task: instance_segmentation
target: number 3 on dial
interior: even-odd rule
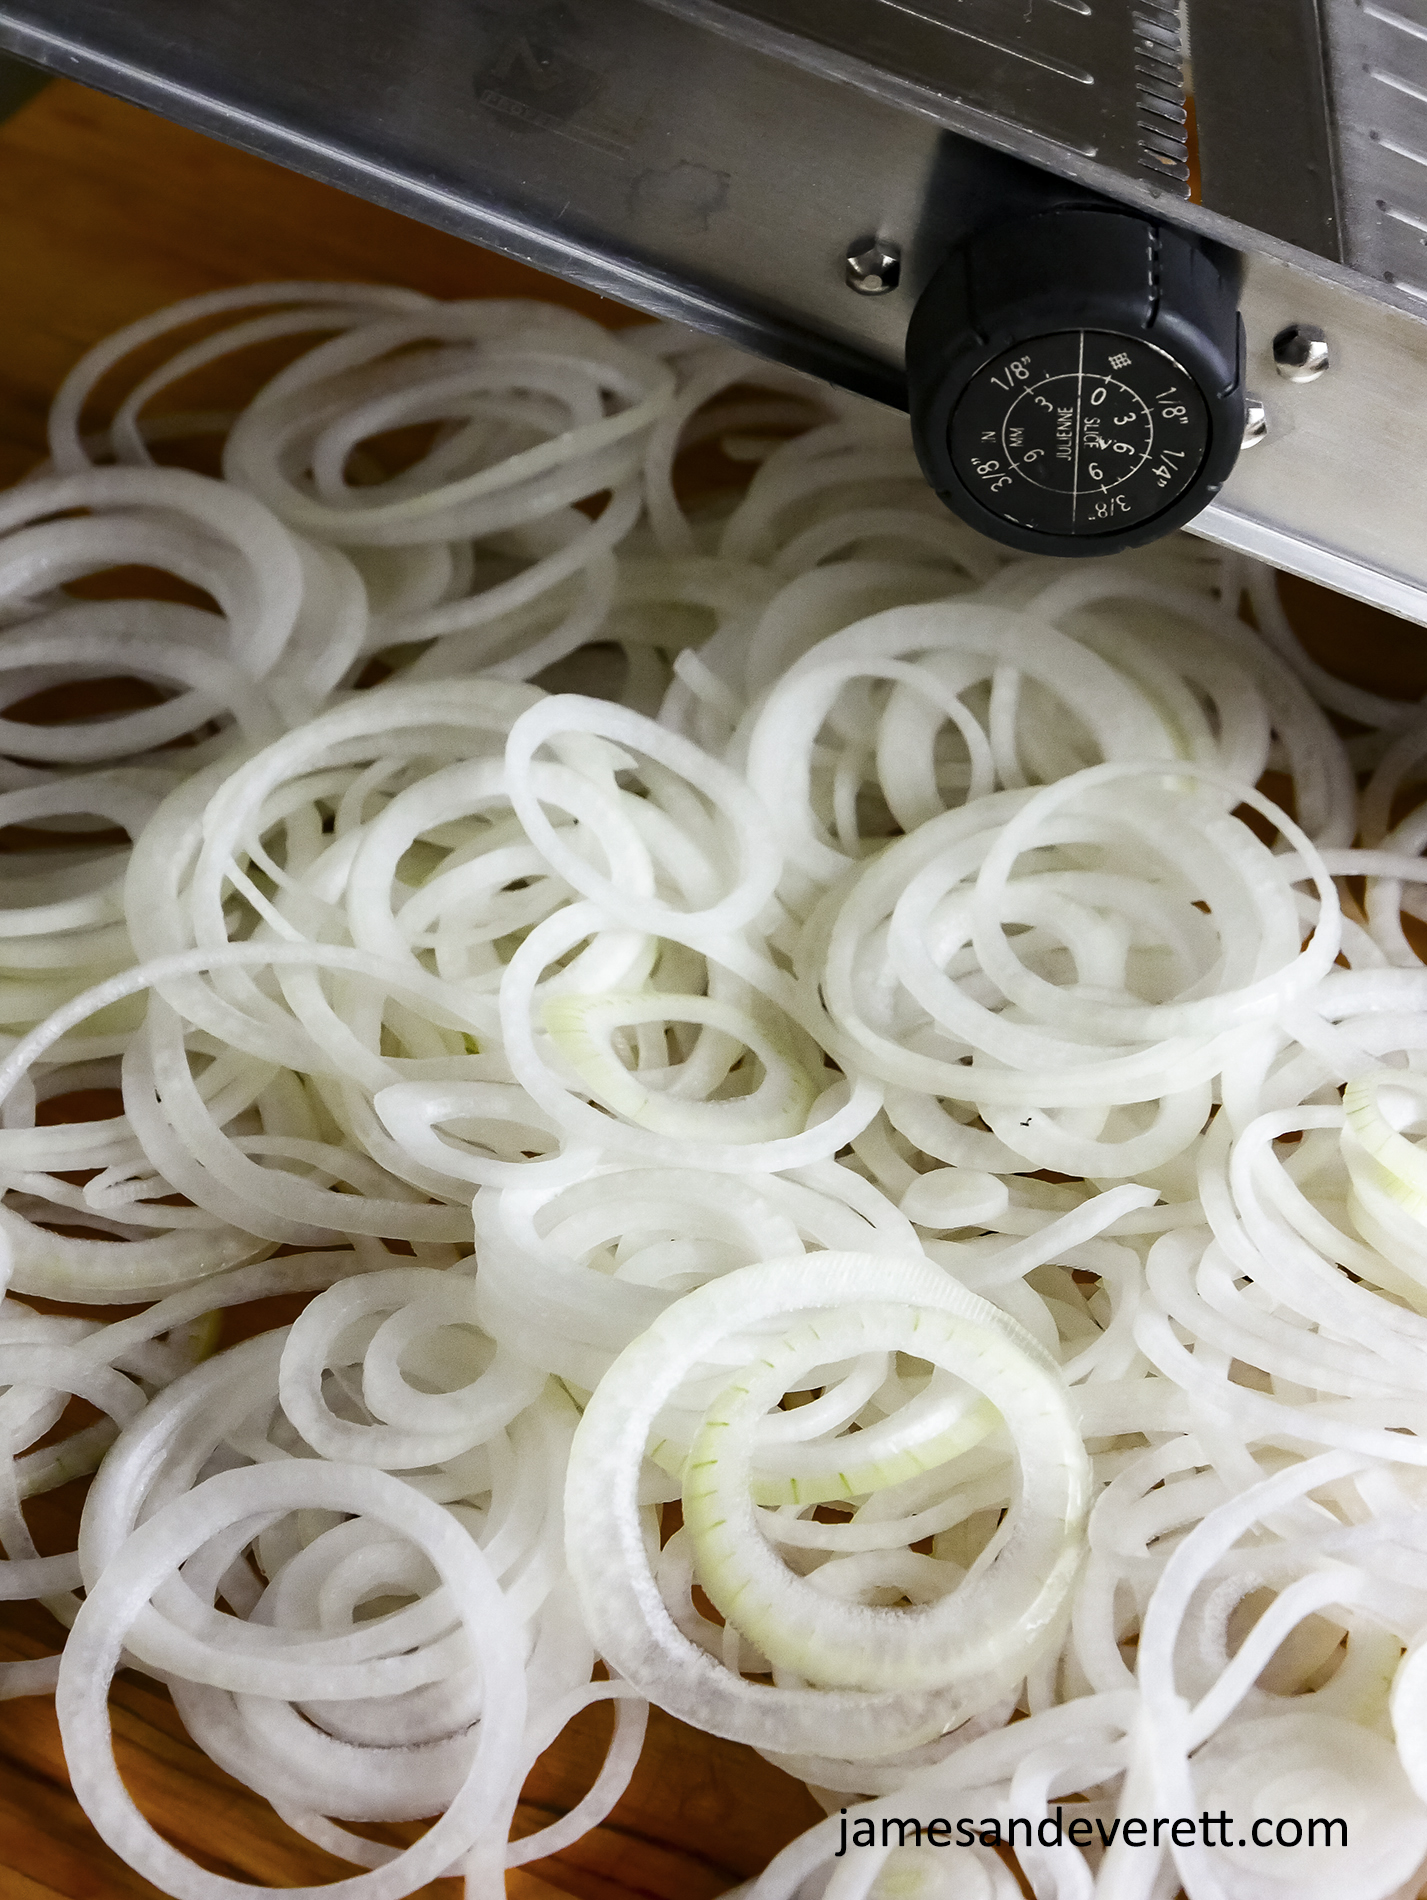
[[[997,492],[1010,484],[1010,475],[1000,472],[1000,463],[993,459],[978,460],[972,456],[972,465],[976,472],[988,485],[992,493]]]

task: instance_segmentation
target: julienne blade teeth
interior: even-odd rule
[[[301,1835],[354,1865],[348,1900],[393,1900],[451,1872],[477,1900],[606,1819],[635,1771],[651,1701],[800,1775],[829,1814],[739,1892],[748,1900],[1011,1891],[993,1842],[1079,1825],[1021,1863],[1052,1900],[1165,1892],[1378,1900],[1407,1890],[1427,1853],[1427,1629],[1418,1548],[1427,1472],[1427,974],[1415,951],[1427,839],[1421,709],[1336,680],[1299,646],[1268,570],[1184,536],[1104,562],[1014,560],[942,510],[921,479],[904,417],[665,323],[615,332],[538,303],[442,303],[399,289],[288,283],[195,299],[122,332],[75,367],[51,410],[52,464],[0,498],[0,824],[27,843],[0,892],[0,1405],[7,1436],[0,1595],[42,1603],[67,1631],[62,1655],[0,1665],[0,1697],[54,1693],[71,1779],[97,1830],[140,1875],[181,1900],[234,1899],[138,1816],[114,1767],[106,1694],[121,1663],[166,1682],[191,1737]],[[1145,0],[1133,10],[1144,165],[1188,178],[1177,11]],[[574,1716],[599,1699],[617,1705],[604,1769],[571,1813],[511,1842],[522,1780]],[[148,411],[190,369],[288,338],[301,352],[231,420]],[[38,1555],[24,1501],[92,1473],[75,1551]],[[25,702],[122,671],[143,686],[111,713],[32,724]],[[208,601],[94,600],[69,585],[119,566],[160,568]],[[162,340],[171,350],[92,436],[79,427],[95,385]],[[301,1295],[297,1319],[220,1350],[226,1312]],[[222,480],[163,464],[187,437],[219,430]],[[1208,1836],[1199,1815],[1270,1818],[1274,1844]],[[719,491],[690,503],[688,449],[723,450]],[[1196,1816],[1172,1848],[1131,1847],[1137,1822]],[[401,1852],[355,1829],[440,1817]],[[100,1416],[66,1432],[72,1395]]]
[[[1191,192],[1187,120],[1187,96],[1178,6],[1159,6],[1155,0],[1138,0],[1132,12],[1136,76],[1138,166],[1154,174],[1172,194],[1188,198]]]

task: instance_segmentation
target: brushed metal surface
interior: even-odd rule
[[[1123,0],[896,0],[724,0],[725,12],[778,30],[787,40],[853,57],[861,64],[1006,122],[1017,129],[1129,175],[1148,174],[1172,197],[1188,197],[1187,117],[1178,0],[1138,0],[1128,10]],[[698,4],[681,10],[697,19]]]
[[[892,104],[1146,210],[1162,212],[1169,204],[1192,227],[1229,243],[1247,234],[1208,207],[1187,203],[1190,168],[1185,95],[1187,72],[1182,41],[1184,0],[976,0],[976,12],[963,0],[855,0],[857,31],[829,31],[827,0],[645,0],[647,4]],[[1005,53],[1000,73],[971,33],[942,37],[940,59],[895,57],[873,47],[872,23],[897,12],[928,16],[934,2],[938,21],[989,20]],[[1037,51],[1037,26],[1048,6],[1061,7],[1095,26],[1075,41],[1083,57],[1097,56],[1098,66],[1084,66],[1079,97],[1070,94]],[[1285,242],[1267,231],[1258,238],[1271,249]]]
[[[1338,143],[1348,261],[1358,270],[1389,285],[1400,294],[1427,306],[1427,0],[1329,0],[1325,20]]]
[[[1318,0],[1186,0],[1203,196],[1217,210],[1255,228],[1272,231],[1310,252],[1338,260],[1343,254]]]
[[[1427,325],[1274,261],[1249,259],[1242,303],[1248,341],[1248,383],[1267,408],[1268,434],[1252,453],[1242,456],[1219,498],[1191,526],[1198,533],[1427,624],[1427,476],[1424,472],[1423,424],[1427,417]],[[1292,323],[1310,323],[1322,329],[1331,351],[1331,367],[1313,382],[1294,384],[1277,376],[1273,339]]]
[[[1028,124],[1041,108],[1039,68],[1023,58],[993,112],[972,95],[965,58],[947,67],[940,82],[913,79],[740,10],[740,0],[217,0],[0,0],[0,50],[124,96],[213,134],[644,306],[749,339],[760,332],[776,354],[811,343],[854,384],[867,370],[845,354],[849,334],[886,359],[885,333],[868,334],[836,304],[830,277],[799,237],[806,217],[824,253],[894,224],[937,222],[924,186],[934,137],[912,119],[964,135],[1235,247],[1296,261],[1389,303],[1416,309],[1421,299],[1380,275],[1363,276],[1276,233],[1178,196],[1183,180],[1150,174],[1139,161],[1152,148],[1176,171],[1180,141],[1141,125],[1147,84],[1174,62],[1143,54],[1144,23],[1175,21],[1180,0],[974,0],[982,16],[1008,22],[1053,11],[1096,27],[1098,45],[1118,49],[1090,92],[1116,101],[1117,131],[1091,155]],[[722,242],[737,222],[756,224],[763,250],[784,260],[771,293],[733,261],[760,247]],[[863,11],[955,14],[972,0],[836,0]],[[833,0],[747,0],[752,4],[818,18]],[[1249,0],[1252,20],[1299,0]],[[630,190],[641,173],[673,173],[686,159],[692,170]],[[972,47],[971,38],[941,32],[945,44]],[[841,202],[835,240],[823,228]]]
[[[631,0],[427,0],[303,0],[0,0],[0,46],[235,143],[651,311],[677,317],[891,401],[899,400],[906,293],[868,300],[845,287],[847,243],[863,233],[899,235],[907,253],[906,283],[924,280],[939,246],[935,217],[921,211],[937,151],[937,127],[862,94],[852,94]]]
[[[1133,23],[1122,0],[930,0],[725,0],[726,13],[776,29],[795,41],[850,56],[885,75],[900,78],[1103,163],[1132,171],[1137,161]],[[1162,11],[1163,0],[1147,0],[1147,11]],[[681,10],[697,18],[698,5]]]
[[[235,143],[651,311],[684,320],[892,403],[902,400],[902,342],[911,306],[956,231],[960,206],[949,184],[943,120],[634,0],[304,0],[0,0],[0,46]],[[898,243],[903,263],[897,292],[865,299],[846,287],[847,245],[868,236]],[[1147,209],[1164,208],[1166,181],[1126,181],[1083,158],[1061,169],[1101,186],[1109,179]],[[1132,11],[1118,0],[1098,0],[1103,15],[1118,6],[1127,71],[1133,64]],[[998,120],[1005,144],[1050,147]],[[1125,137],[1136,139],[1132,86]]]

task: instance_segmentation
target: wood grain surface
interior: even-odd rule
[[[0,130],[0,479],[6,485],[43,459],[45,408],[63,376],[86,347],[118,326],[182,296],[264,278],[351,278],[407,284],[444,296],[535,295],[555,299],[617,325],[635,318],[618,306],[76,86],[55,83]],[[565,1894],[603,1900],[708,1900],[752,1872],[821,1813],[804,1788],[741,1747],[713,1741],[658,1713],[635,1782],[609,1821],[571,1849],[509,1877],[513,1900],[546,1900]],[[340,1878],[354,1871],[290,1833],[260,1800],[215,1767],[188,1740],[165,1691],[138,1673],[116,1682],[112,1710],[122,1774],[146,1814],[168,1837],[215,1871],[279,1887]],[[0,1704],[0,1900],[139,1900],[156,1892],[99,1842],[69,1790],[51,1702],[32,1698]],[[1318,656],[1376,689],[1419,695],[1427,686],[1422,636],[1379,614],[1293,583],[1285,597]],[[569,1807],[593,1778],[610,1717],[591,1710],[541,1760],[526,1786],[516,1831],[528,1832]],[[0,1658],[42,1655],[58,1647],[60,1629],[39,1607],[0,1605]],[[72,1548],[82,1485],[40,1499],[31,1514],[41,1551]],[[191,399],[202,406],[233,399],[222,370]],[[452,1900],[457,1883],[439,1881],[423,1891]],[[415,1830],[370,1830],[395,1841]],[[248,1330],[278,1317],[248,1314]]]

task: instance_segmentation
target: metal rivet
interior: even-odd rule
[[[863,295],[880,295],[896,289],[900,278],[901,250],[899,245],[876,237],[864,237],[850,245],[845,257],[845,280],[849,287]]]
[[[1265,405],[1258,396],[1250,395],[1246,398],[1244,431],[1241,445],[1245,449],[1252,448],[1264,440],[1268,432],[1268,420]]]
[[[1315,380],[1327,370],[1330,364],[1329,345],[1324,331],[1314,324],[1295,323],[1286,327],[1275,336],[1273,343],[1273,357],[1279,375],[1292,382],[1303,383]]]

